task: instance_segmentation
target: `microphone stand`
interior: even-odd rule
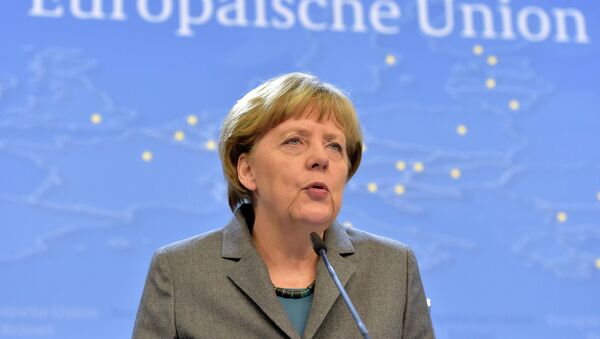
[[[313,248],[318,255],[323,259],[324,263],[327,268],[343,299],[356,323],[361,333],[365,339],[370,339],[367,329],[356,309],[352,303],[348,295],[340,281],[331,264],[328,259],[326,252],[327,252],[327,248],[325,244],[318,234],[313,231],[310,235],[311,241],[313,245]]]

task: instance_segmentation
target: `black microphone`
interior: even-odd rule
[[[342,296],[344,301],[352,315],[360,331],[365,339],[369,339],[370,338],[366,327],[359,315],[356,309],[352,303],[347,293],[341,283],[338,277],[330,263],[326,254],[327,248],[324,242],[318,234],[313,231],[310,235],[311,242],[312,242],[314,251],[322,258],[330,274]]]

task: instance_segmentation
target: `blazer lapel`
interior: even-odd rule
[[[319,328],[336,300],[340,294],[327,269],[322,260],[320,258],[317,267],[317,275],[313,297],[313,301],[305,329],[303,334],[303,338],[312,338]],[[354,249],[342,225],[334,222],[331,226],[325,233],[325,242],[328,249],[327,253],[329,259],[341,282],[345,286],[347,282],[355,271],[355,265],[346,256],[354,253]]]
[[[269,277],[267,268],[262,259],[252,244],[251,236],[243,216],[239,209],[236,213],[236,218],[229,223],[224,229],[222,254],[223,258],[238,260],[231,271],[228,273],[228,277],[271,319],[288,337],[298,339],[300,338],[290,321],[277,298]]]

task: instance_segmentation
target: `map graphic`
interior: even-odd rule
[[[339,222],[401,241],[416,251],[437,338],[600,338],[600,134],[599,47],[598,5],[582,1],[521,4],[514,1],[512,7],[538,6],[549,13],[553,7],[577,7],[586,17],[588,43],[467,38],[458,32],[440,39],[419,32],[418,1],[397,1],[402,10],[400,34],[388,35],[375,32],[316,32],[298,27],[282,30],[251,27],[224,27],[215,23],[195,27],[193,38],[173,35],[174,18],[159,26],[130,17],[123,21],[79,20],[73,17],[45,18],[28,15],[34,1],[6,4],[0,13],[2,50],[0,65],[0,280],[0,338],[129,338],[152,253],[162,245],[224,226],[231,217],[217,147],[221,123],[229,108],[247,91],[272,76],[293,71],[307,71],[344,89],[355,103],[363,129],[365,151],[359,171],[347,185]],[[430,21],[440,28],[445,19],[437,1]],[[68,0],[47,5],[68,7]],[[497,1],[484,1],[489,6],[499,6]]]

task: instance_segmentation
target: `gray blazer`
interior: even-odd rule
[[[239,209],[233,219],[225,228],[194,237],[159,249],[153,256],[135,323],[133,338],[300,338],[277,298],[266,266],[252,243],[251,234]],[[400,243],[340,225],[336,222],[324,234],[330,260],[367,327],[372,338],[435,338],[415,257],[411,250]],[[302,338],[362,338],[323,262],[319,259],[313,301]]]

